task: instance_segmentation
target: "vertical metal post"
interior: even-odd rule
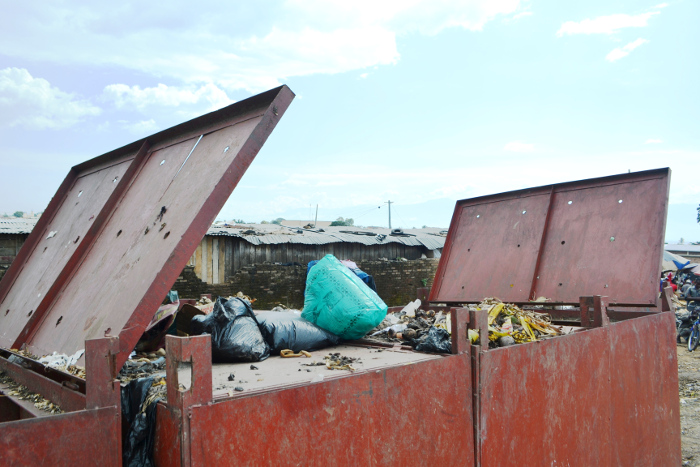
[[[580,297],[581,326],[591,328],[607,326],[610,322],[607,312],[607,304],[603,297],[598,295],[599,296],[587,297]]]
[[[468,337],[469,310],[465,308],[454,308],[450,310],[451,326],[451,334],[452,354],[461,354],[469,351],[471,344]]]

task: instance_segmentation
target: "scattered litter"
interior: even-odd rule
[[[284,358],[291,358],[305,356],[303,357],[311,358],[312,355],[308,352],[304,350],[302,350],[298,353],[294,353],[294,351],[289,349],[285,349],[280,351],[280,356]]]
[[[59,414],[64,412],[58,405],[54,404],[39,394],[31,392],[28,388],[16,382],[3,371],[0,371],[0,384],[6,385],[7,389],[2,390],[9,396],[13,396],[20,400],[26,400],[32,402],[36,408],[45,412],[53,414]]]
[[[333,370],[344,370],[355,371],[355,368],[350,364],[356,363],[360,363],[361,359],[358,357],[351,357],[343,356],[338,352],[336,353],[332,353],[324,357],[326,361],[326,368]]]
[[[235,377],[234,373],[230,373],[228,377],[228,381],[235,381]]]
[[[240,391],[238,392],[244,391],[244,388],[240,386],[236,386],[234,389],[236,390],[234,391]]]
[[[258,370],[258,366],[257,368],[256,366],[251,364],[250,367],[251,370]]]
[[[152,361],[147,358],[128,359],[125,363],[119,373],[117,378],[123,383],[127,383],[137,379],[152,376],[157,373],[165,371],[165,357],[159,357]]]
[[[74,353],[73,355],[69,356],[65,354],[58,354],[54,351],[53,354],[38,359],[39,363],[41,363],[49,367],[62,370],[65,370],[67,367],[72,366],[81,358],[84,353],[84,348]]]

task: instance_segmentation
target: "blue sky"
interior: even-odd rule
[[[672,180],[667,241],[700,241],[695,209],[700,202],[699,78],[700,2],[688,0],[663,3],[632,1],[571,2],[500,0],[457,1],[453,0],[355,1],[288,0],[262,3],[168,2],[167,6],[122,2],[109,8],[68,1],[44,4],[1,1],[8,20],[0,33],[0,212],[43,210],[71,165],[285,82],[298,95],[219,216],[257,222],[263,219],[308,217],[318,203],[320,218],[353,217],[361,225],[386,225],[386,200],[392,200],[393,227],[447,226],[456,199],[540,185],[661,167],[672,167]]]

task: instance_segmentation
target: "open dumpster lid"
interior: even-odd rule
[[[453,304],[479,302],[486,297],[496,297],[506,302],[523,303],[542,297],[561,304],[578,304],[580,296],[607,295],[610,304],[636,306],[657,306],[670,178],[670,169],[666,168],[540,187],[464,200],[457,202],[429,300]]]
[[[106,336],[118,336],[120,341],[119,367],[125,361],[161,303],[233,190],[295,96],[288,87],[282,86],[158,133],[73,167],[55,195],[0,284],[0,348],[17,348],[25,344],[30,352],[41,355],[53,352],[71,354],[85,347],[85,340]]]

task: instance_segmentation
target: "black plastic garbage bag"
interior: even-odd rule
[[[229,300],[220,297],[216,300],[212,314],[193,316],[190,326],[191,335],[210,334],[212,346],[212,361],[218,363],[254,362],[266,359],[270,354],[270,348],[261,333],[258,323],[250,305],[247,301],[236,297]]]
[[[302,350],[313,351],[340,344],[341,340],[339,337],[292,313],[282,312],[269,312],[259,314],[257,317],[263,337],[274,352],[278,354],[281,350],[290,349],[297,353]]]
[[[428,333],[414,342],[415,346],[415,350],[424,352],[439,353],[451,353],[452,349],[451,346],[451,336],[445,329],[434,327],[429,328]]]
[[[121,390],[121,399],[123,423],[128,427],[127,432],[123,439],[122,455],[123,465],[128,467],[147,466],[154,466],[153,451],[155,435],[155,413],[157,400],[150,404],[142,414],[141,410],[142,406],[153,383],[153,377],[133,380]]]

